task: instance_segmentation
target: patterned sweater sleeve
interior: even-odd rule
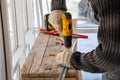
[[[70,62],[72,66],[78,70],[82,70],[95,73],[100,73],[108,71],[112,71],[113,70],[118,66],[120,65],[120,60],[119,62],[120,56],[120,37],[119,39],[120,31],[120,8],[119,10],[120,4],[120,0],[115,1],[113,0],[89,0],[91,3],[92,7],[94,10],[96,16],[99,21],[98,34],[97,32],[98,41],[99,45],[93,50],[91,52],[85,53],[76,52],[72,54]]]
[[[110,53],[105,53],[102,48],[102,46],[100,43],[99,46],[95,49],[90,52],[86,53],[74,52],[71,57],[70,62],[71,66],[72,66],[77,70],[82,70],[93,73],[102,73],[107,71],[111,71],[115,69],[120,63],[117,61],[119,61],[119,57],[114,57],[114,54],[106,55]]]
[[[67,9],[66,4],[66,0],[52,0],[51,5],[51,11],[56,10],[61,10],[66,11]]]

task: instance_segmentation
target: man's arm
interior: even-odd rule
[[[71,67],[72,65],[75,69],[79,70],[83,70],[88,72],[97,73],[102,73],[107,71],[111,71],[115,69],[117,65],[118,66],[119,65],[118,60],[119,62],[119,58],[116,58],[116,59],[112,56],[115,54],[110,55],[106,55],[106,54],[110,54],[109,52],[105,52],[103,49],[101,44],[100,44],[95,48],[97,49],[91,50],[93,51],[87,53],[75,52],[72,54],[70,61]]]
[[[66,2],[66,0],[52,0],[51,5],[51,11],[56,10],[60,10],[67,11]]]

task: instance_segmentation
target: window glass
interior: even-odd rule
[[[42,22],[43,24],[42,19],[43,18],[42,14],[43,16],[42,11],[42,6],[41,8],[42,5],[40,0],[37,2],[37,7],[38,15],[39,27],[39,28],[42,27]]]
[[[27,5],[27,0],[23,0],[23,12],[24,20],[23,18],[24,22],[24,29],[26,33],[29,28],[28,27],[28,16],[27,12],[28,14]]]
[[[42,5],[43,11],[43,15],[50,13],[51,5],[51,1],[53,0],[42,0]]]
[[[98,22],[94,17],[94,13],[90,4],[89,2],[88,4],[88,0],[66,0],[67,8],[70,13],[71,13],[73,18],[76,19],[77,19],[77,27],[89,28],[93,28],[98,27]]]
[[[38,28],[38,22],[37,9],[36,0],[33,0],[33,15],[34,27],[37,28]]]
[[[12,52],[16,50],[17,46],[17,35],[16,37],[17,33],[16,35],[17,30],[16,32],[16,26],[15,13],[14,1],[12,0],[7,0],[7,3],[8,7],[7,5],[8,9],[8,17],[9,23],[10,35],[11,49]]]
[[[43,25],[43,14],[44,10],[42,8],[43,6],[42,1],[45,1],[43,0],[32,0],[32,4],[33,18],[33,22],[34,28],[34,32],[35,36],[34,34],[35,38],[36,38],[38,34],[38,29],[42,27]]]

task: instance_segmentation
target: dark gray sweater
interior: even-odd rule
[[[98,41],[99,45],[93,50],[92,51],[85,54],[77,55],[80,57],[72,56],[72,60],[75,61],[74,59],[76,59],[76,62],[72,62],[72,65],[76,65],[75,69],[82,69],[86,71],[98,73],[96,72],[103,72],[112,70],[118,66],[119,64],[120,66],[120,0],[89,0],[89,2],[90,2],[95,14],[95,18],[99,21],[98,36]],[[67,10],[65,4],[65,0],[52,0],[52,10],[56,10],[54,9],[61,10]]]

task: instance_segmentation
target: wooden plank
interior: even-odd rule
[[[36,65],[37,67],[40,63],[41,64],[42,59],[43,55],[41,54],[44,54],[45,48],[46,50],[47,43],[49,40],[48,41],[49,37],[48,35],[39,34],[36,40],[35,44],[32,49],[25,62],[23,65],[21,72],[21,76],[24,77],[29,76],[29,71],[32,69],[30,68],[34,69],[32,68],[36,69],[37,68]],[[36,64],[36,61],[39,61],[39,64]],[[39,53],[39,52],[43,52],[40,54]],[[34,67],[35,64],[36,66]],[[42,37],[41,38],[41,36],[42,36]],[[43,43],[44,43],[44,44],[43,45]],[[42,46],[41,47],[41,45],[42,45]],[[40,50],[41,50],[42,51],[40,51]],[[36,60],[37,59],[39,60]]]
[[[23,65],[21,72],[21,77],[28,77],[29,70],[32,64],[32,59],[34,55],[34,53],[30,53],[28,57]]]
[[[45,58],[44,56],[44,63],[41,65],[45,66],[43,65],[48,64],[48,67],[49,71],[48,69],[46,73],[44,71],[45,76],[46,74],[51,75],[54,75],[54,77],[58,76],[59,72],[59,66],[57,64],[56,59],[55,61],[56,56],[52,57],[51,55],[51,57],[47,56]],[[57,55],[59,52],[60,54],[60,48],[61,50],[62,46],[61,44],[56,44],[58,45],[54,44],[57,43],[57,40],[53,38],[52,39],[52,35],[51,37],[48,44],[50,47],[48,47],[46,51],[46,55],[48,55],[50,53],[55,53]],[[47,63],[45,61],[48,60]],[[51,42],[52,42],[52,43],[51,44]],[[49,68],[50,68],[51,69],[49,69]]]
[[[38,49],[34,57],[32,66],[29,72],[29,75],[36,73],[36,75],[39,70],[41,71],[45,71],[44,70],[43,68],[39,68],[39,66],[41,66],[43,59],[43,57],[47,48],[47,45],[49,40],[49,36],[47,35],[43,35],[39,37],[42,38],[38,41],[40,42],[41,40],[43,41],[39,44],[35,44],[40,46],[37,47],[37,49]]]
[[[51,71],[52,73],[59,68],[57,68],[58,66],[57,65],[55,66],[56,68],[55,70],[54,67],[51,65],[54,64],[50,62],[55,62],[55,57],[50,56],[52,57],[48,56],[49,53],[58,53],[60,50],[61,46],[60,41],[56,40],[56,37],[52,36],[51,35],[48,43],[47,48],[44,53],[46,54],[44,55],[42,64],[37,67],[35,71],[35,69],[32,70],[32,68],[29,73],[29,76],[32,77],[44,77],[42,76],[46,77],[46,75],[50,77],[52,75],[48,73]],[[38,61],[37,58],[36,61]]]
[[[56,57],[54,56],[51,57],[47,55],[50,53],[54,53],[57,54],[61,52],[62,47],[61,44],[61,40],[57,39],[55,39],[59,37],[45,35],[43,34],[39,34],[33,47],[30,54],[28,56],[26,60],[24,65],[23,66],[21,73],[21,76],[22,80],[57,80],[58,77],[61,70],[59,69],[62,69],[58,66],[56,61],[55,60]],[[78,75],[78,71],[77,71],[73,69],[69,69],[65,80],[79,80]],[[75,43],[72,48],[72,50],[73,52],[76,46]],[[73,40],[76,41],[76,39]]]
[[[24,80],[57,80],[57,78],[23,78],[25,79],[21,79]],[[77,80],[79,79],[73,78],[65,78],[65,80]]]
[[[55,44],[59,42],[52,36],[51,36],[48,43],[44,58],[43,59],[43,64],[42,62],[41,66],[37,67],[37,70],[36,71],[34,70],[30,72],[29,76],[32,77],[53,77],[54,75],[55,78],[59,76],[60,71],[61,71],[59,66],[58,66],[56,61],[55,60],[55,56],[53,57],[46,56],[50,53],[57,53],[55,54],[60,53],[60,49],[63,47],[59,44],[56,44],[58,45]],[[71,75],[76,75],[73,77],[77,77],[78,75],[77,71],[73,70],[73,71],[66,75],[69,75],[66,77],[71,77]],[[73,51],[75,47],[75,43],[73,48],[72,46]]]

